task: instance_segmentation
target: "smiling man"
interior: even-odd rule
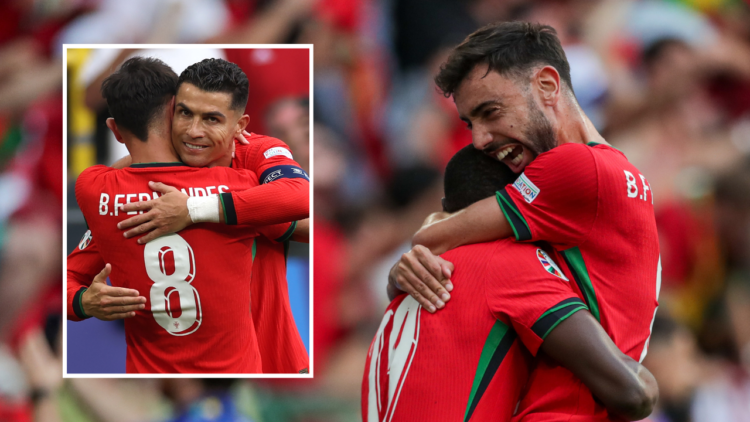
[[[657,307],[661,269],[652,193],[645,177],[618,151],[605,143],[577,104],[570,79],[570,68],[554,29],[548,26],[521,22],[507,22],[482,27],[454,49],[436,77],[436,83],[446,96],[452,96],[459,114],[471,131],[474,147],[501,161],[519,175],[514,183],[498,191],[495,197],[480,201],[463,210],[422,228],[412,240],[416,246],[393,267],[389,283],[409,293],[422,305],[433,311],[444,306],[450,298],[450,263],[434,255],[461,245],[511,237],[518,241],[545,241],[560,253],[577,293],[623,353],[639,361],[646,356],[651,324]],[[540,360],[516,415],[517,420],[569,420],[573,416],[594,420],[608,420],[607,411],[569,371],[553,362]]]

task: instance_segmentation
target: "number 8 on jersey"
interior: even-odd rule
[[[151,310],[156,322],[168,332],[173,335],[180,336],[188,335],[194,332],[200,327],[202,316],[198,291],[190,284],[195,278],[196,271],[193,251],[189,244],[179,234],[170,234],[156,239],[146,244],[144,251],[144,260],[147,273],[149,277],[154,283],[150,290]]]

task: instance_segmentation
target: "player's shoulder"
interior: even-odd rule
[[[505,239],[500,239],[488,242],[464,245],[458,247],[450,250],[442,254],[441,257],[455,264],[456,261],[465,262],[480,260],[494,256],[500,251],[506,249],[509,245],[513,245],[514,243],[511,239],[507,238]]]
[[[86,169],[77,177],[76,182],[76,190],[80,189],[85,188],[89,186],[93,183],[95,183],[96,179],[102,176],[116,171],[117,170],[107,166],[101,165],[94,165]]]
[[[568,143],[556,147],[548,151],[541,154],[524,169],[524,174],[533,178],[535,182],[546,180],[556,185],[562,180],[567,180],[582,177],[594,177],[596,170],[596,164],[591,147],[584,144],[574,143]]]
[[[546,249],[542,245],[535,243],[508,242],[501,245],[497,248],[490,261],[486,271],[498,274],[497,279],[504,279],[515,283],[521,280],[533,280],[550,278],[550,274],[563,280],[568,281],[559,265],[559,257],[551,248]]]
[[[235,155],[240,162],[241,167],[246,167],[250,164],[263,159],[267,159],[276,156],[283,156],[293,160],[291,150],[287,144],[279,139],[269,136],[252,133],[245,138],[250,144],[242,144],[236,141]]]
[[[541,154],[537,158],[535,162],[541,159],[544,162],[551,162],[570,165],[571,163],[560,162],[560,160],[565,160],[565,161],[573,159],[590,158],[592,155],[591,147],[580,143],[566,143]]]
[[[85,180],[89,178],[95,177],[102,174],[111,172],[116,171],[116,169],[103,165],[95,165],[87,168],[80,174],[77,180],[81,180],[82,177]]]

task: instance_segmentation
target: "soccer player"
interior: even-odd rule
[[[144,245],[123,238],[115,225],[128,215],[120,210],[125,202],[152,195],[147,182],[158,177],[196,195],[218,194],[248,189],[258,184],[253,172],[220,167],[205,169],[188,167],[180,162],[171,143],[168,118],[178,76],[166,65],[155,59],[134,58],[126,61],[118,71],[106,79],[101,89],[113,117],[107,123],[118,140],[126,144],[134,163],[126,169],[118,170],[103,166],[93,166],[82,173],[76,181],[76,197],[93,235],[98,239],[101,256],[111,264],[111,282],[116,286],[149,292],[149,301],[137,306],[136,316],[125,321],[127,347],[127,372],[150,373],[220,373],[261,372],[262,368],[249,306],[252,247],[257,231],[251,227],[238,228],[194,226],[178,235],[163,236]],[[226,118],[238,133],[242,129],[239,117],[243,109],[233,104],[231,95],[225,95]],[[263,228],[267,236],[282,236],[289,224]]]
[[[234,222],[231,211],[235,209],[248,221],[259,224],[270,215],[268,211],[277,207],[283,210],[273,219],[290,218],[290,212],[299,214],[308,212],[308,180],[306,174],[293,159],[288,147],[278,139],[255,134],[247,134],[246,144],[237,144],[234,154],[230,135],[224,130],[217,130],[215,120],[226,120],[221,116],[228,111],[216,107],[215,101],[228,95],[247,99],[247,78],[237,66],[226,61],[208,59],[190,66],[180,77],[172,128],[172,141],[177,152],[187,149],[189,144],[211,144],[212,147],[184,153],[183,161],[191,165],[229,165],[233,168],[252,170],[264,179],[264,186],[223,196],[226,204],[235,203],[230,209],[230,222]],[[292,236],[298,241],[306,241],[307,220],[302,220],[298,227],[296,222],[283,236],[268,240],[263,236],[258,238],[251,286],[252,312],[263,360],[263,372],[303,373],[309,370],[308,355],[295,325],[289,302],[286,275],[286,252],[288,239]],[[97,277],[101,282],[91,283],[104,263],[98,255],[96,242],[86,238],[68,259],[68,319],[79,320],[88,315],[107,320],[129,317],[133,312],[127,307],[124,314],[122,305],[131,305],[145,299],[127,293],[106,285],[102,276]],[[188,213],[187,202],[196,200],[171,187],[156,182],[151,188],[165,194],[157,199],[146,203],[126,204],[123,211],[129,212],[154,206],[149,213],[134,217],[149,217],[162,210],[159,206],[168,205],[166,217],[153,220],[154,224],[165,222],[171,225]],[[265,207],[262,213],[243,212],[251,203],[253,208]],[[304,194],[300,194],[300,186],[304,186]],[[268,184],[273,185],[273,190],[267,190]],[[128,156],[120,162],[130,162]],[[80,300],[72,300],[77,294]]]
[[[413,298],[390,289],[389,294],[394,300],[388,308],[370,348],[363,379],[362,412],[364,421],[508,421],[513,414],[532,367],[531,355],[542,351],[568,368],[585,383],[614,414],[631,419],[639,419],[648,415],[656,401],[657,390],[654,378],[645,368],[619,351],[571,288],[570,283],[550,256],[540,245],[515,243],[508,238],[491,242],[462,246],[446,253],[445,257],[457,265],[453,281],[460,286],[449,307],[435,314],[426,313]],[[458,152],[448,164],[445,174],[444,210],[453,212],[490,195],[513,181],[513,172],[470,146]]]
[[[471,35],[453,51],[435,80],[445,95],[452,95],[459,114],[471,131],[474,146],[521,175],[513,184],[498,191],[496,197],[480,201],[464,210],[420,230],[413,242],[430,248],[414,247],[393,270],[391,280],[432,309],[443,306],[449,295],[437,280],[450,271],[447,263],[434,255],[459,245],[509,237],[522,241],[547,241],[558,251],[570,270],[569,275],[577,292],[620,350],[632,358],[642,360],[646,353],[660,286],[659,248],[650,187],[645,178],[620,152],[606,144],[580,109],[575,99],[570,80],[570,68],[552,27],[521,22],[507,22],[483,27]],[[568,420],[572,416],[606,420],[607,412],[568,370],[546,359],[540,359],[516,417],[523,420]]]

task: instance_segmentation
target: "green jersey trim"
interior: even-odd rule
[[[516,332],[501,321],[496,321],[489,333],[482,351],[474,379],[465,414],[464,422],[469,421],[475,409],[506,355],[517,336]]]
[[[558,324],[566,319],[579,310],[588,309],[584,302],[577,298],[570,298],[562,301],[548,310],[538,318],[538,319],[531,328],[534,333],[542,339],[545,339],[546,337]]]
[[[520,241],[531,240],[531,232],[528,224],[515,204],[506,191],[506,188],[496,192],[496,199],[502,211],[515,234],[516,240]]]
[[[566,262],[578,286],[584,297],[586,303],[593,316],[600,322],[600,310],[597,297],[582,254],[578,247],[574,247],[560,252],[563,258]]]
[[[275,238],[275,242],[282,243],[290,239],[296,229],[297,225],[297,221],[294,221],[283,235],[276,239]]]

